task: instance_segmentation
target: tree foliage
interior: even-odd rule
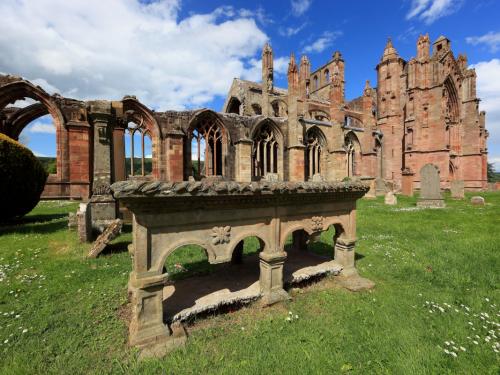
[[[35,157],[31,151],[18,142],[10,138],[3,134],[0,134],[0,174],[2,183],[0,185],[0,221],[6,221],[10,219],[23,216],[32,210],[39,201],[47,179],[48,175],[40,161]]]

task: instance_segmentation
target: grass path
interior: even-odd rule
[[[415,199],[400,197],[397,207],[384,206],[382,199],[359,202],[358,213],[357,265],[361,275],[376,281],[377,287],[369,292],[351,293],[339,288],[329,279],[303,290],[294,291],[292,301],[265,309],[250,307],[232,313],[206,318],[196,324],[185,348],[175,351],[165,358],[138,362],[136,352],[126,347],[127,330],[125,321],[127,298],[126,286],[131,264],[126,248],[131,236],[127,233],[116,239],[108,253],[95,260],[83,259],[89,246],[78,244],[75,232],[67,230],[67,212],[75,211],[77,204],[68,202],[43,202],[19,225],[0,226],[0,374],[174,373],[273,374],[338,373],[369,374],[498,374],[500,370],[500,327],[500,193],[480,193],[487,201],[486,207],[471,207],[468,202],[447,200],[448,208],[441,210],[423,210],[415,208]],[[195,272],[211,272],[201,252],[193,248],[174,253],[166,267],[178,277]],[[317,247],[320,251],[331,244],[331,233],[325,233]],[[244,247],[247,253],[254,251],[257,244],[250,242]]]

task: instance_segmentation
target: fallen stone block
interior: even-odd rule
[[[109,243],[111,241],[120,233],[122,227],[122,223],[121,219],[115,219],[103,232],[96,240],[93,245],[87,257],[88,258],[96,258],[105,248]]]

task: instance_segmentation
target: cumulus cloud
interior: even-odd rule
[[[21,2],[14,0],[0,1],[1,20],[0,25],[0,71],[21,75],[44,87],[47,91],[81,99],[120,99],[126,94],[135,95],[146,104],[156,109],[175,109],[204,106],[217,96],[225,96],[233,78],[252,75],[252,59],[258,56],[261,48],[268,38],[256,23],[255,18],[262,18],[262,11],[239,10],[229,6],[221,7],[207,14],[192,14],[179,20],[180,2],[175,0],[159,0],[149,3],[137,0],[122,0],[112,1],[92,0],[84,1],[42,0]]]
[[[475,68],[477,76],[477,92],[478,96],[481,100],[480,105],[480,109],[486,111],[486,127],[490,134],[488,141],[489,155],[490,162],[493,161],[497,163],[496,166],[497,170],[500,170],[500,164],[498,164],[500,160],[500,59],[491,59],[493,60],[480,62],[470,67]]]
[[[292,14],[297,17],[298,17],[304,14],[310,7],[312,3],[312,0],[291,0]]]
[[[417,18],[427,24],[431,24],[438,19],[456,12],[460,9],[463,4],[463,0],[412,0],[410,8],[406,16],[406,19],[410,19]]]
[[[54,124],[52,123],[47,123],[40,121],[36,121],[28,125],[27,129],[29,133],[37,133],[54,134],[56,133],[56,129]]]
[[[494,32],[490,31],[490,32],[484,35],[480,36],[467,37],[466,42],[473,45],[477,45],[482,44],[487,46],[490,50],[493,53],[497,52],[500,48],[500,32]]]
[[[303,52],[306,53],[318,53],[323,51],[332,45],[335,39],[336,39],[342,35],[342,31],[335,31],[333,32],[324,32],[321,37],[320,37],[311,44],[304,47]]]

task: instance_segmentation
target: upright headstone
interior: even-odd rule
[[[464,192],[464,181],[462,180],[455,180],[451,182],[450,189],[451,193],[451,197],[455,199],[462,199],[465,197]]]
[[[422,207],[442,208],[446,206],[445,205],[444,200],[441,193],[439,171],[438,167],[432,164],[426,164],[421,168],[420,173],[420,194],[419,198],[417,202],[417,206]]]
[[[79,208],[76,214],[77,218],[78,235],[80,242],[90,242],[92,239],[92,227],[90,217],[90,211],[88,207],[87,203],[80,203]]]
[[[397,203],[397,198],[392,191],[390,191],[386,193],[384,200],[385,204],[390,205],[396,205]]]

